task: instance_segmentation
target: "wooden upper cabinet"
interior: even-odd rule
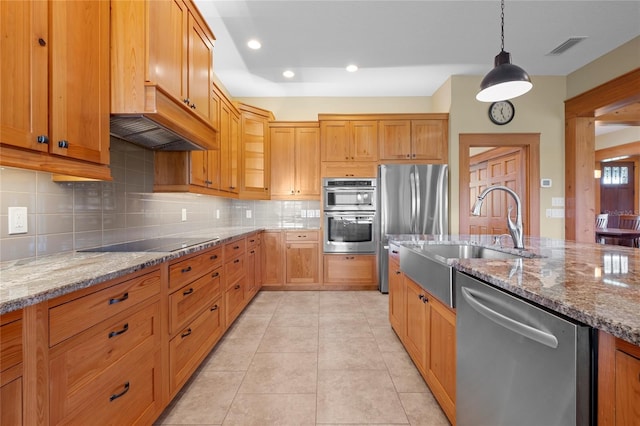
[[[48,54],[50,38],[48,32],[48,3],[39,1],[1,1],[0,6],[0,26],[2,33],[0,40],[0,74],[6,77],[0,79],[0,103],[2,110],[0,117],[0,143],[48,153],[48,146],[44,141],[49,138],[48,113]]]
[[[194,14],[190,12],[188,16],[188,84],[187,99],[189,99],[189,106],[205,120],[214,125],[210,102],[210,95],[213,78],[213,43]]]
[[[270,173],[270,150],[268,124],[273,118],[271,112],[240,103],[238,107],[241,113],[240,160],[240,179],[241,183],[240,198],[257,199],[269,199]]]
[[[319,156],[320,152],[319,129],[317,123],[288,122],[271,123],[270,133],[271,153],[271,199],[319,199],[320,193],[320,163]]]
[[[447,131],[448,123],[447,119],[433,118],[435,119],[380,120],[379,125],[379,133],[380,137],[379,144],[380,160],[408,160],[414,162],[446,163],[448,159],[448,140]]]
[[[321,134],[322,156],[322,161],[377,161],[378,157],[377,148],[377,121],[373,120],[355,121],[339,121],[329,120],[320,122]]]
[[[239,160],[238,156],[239,134],[239,117],[234,107],[222,102],[220,112],[220,128],[219,132],[220,144],[220,190],[232,193],[238,193],[239,189],[238,184],[238,168]]]

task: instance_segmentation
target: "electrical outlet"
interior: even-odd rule
[[[10,235],[17,234],[23,234],[28,232],[27,207],[8,207],[8,232]]]
[[[250,210],[246,210],[246,218],[250,219],[251,217],[252,219],[252,211]]]
[[[186,208],[182,208],[181,214],[182,218],[180,219],[184,222],[185,221],[187,221],[187,210]]]

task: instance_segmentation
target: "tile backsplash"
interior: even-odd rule
[[[6,261],[29,258],[110,244],[195,231],[199,229],[232,226],[258,226],[266,228],[296,227],[301,228],[318,228],[321,220],[317,216],[320,206],[319,201],[250,201],[183,193],[153,193],[154,164],[152,151],[112,138],[110,152],[113,181],[53,182],[51,173],[4,167],[0,167],[0,261]],[[26,234],[8,235],[8,207],[22,206],[28,209]],[[186,209],[187,221],[182,221],[182,209]]]

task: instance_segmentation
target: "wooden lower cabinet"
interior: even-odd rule
[[[455,337],[455,311],[445,305],[400,271],[398,260],[390,254],[389,273],[389,312],[391,324],[418,369],[451,423],[455,425],[456,342]]]
[[[323,258],[323,281],[325,285],[338,287],[364,289],[373,289],[377,288],[377,264],[375,255],[339,254],[325,254]]]
[[[23,425],[23,379],[22,375],[23,365],[22,323],[22,311],[20,310],[6,314],[0,316],[0,424],[5,425]]]
[[[605,426],[613,425],[618,426],[640,425],[640,347],[617,338],[601,330],[598,336],[598,414],[598,426]]]
[[[318,285],[320,281],[319,270],[320,251],[319,232],[314,230],[301,230],[297,231],[285,231],[285,238],[286,244],[285,253],[286,275],[285,285],[312,284]]]
[[[284,268],[285,262],[284,239],[284,235],[282,231],[266,231],[262,233],[262,263],[263,285],[265,288],[282,286],[284,283]]]

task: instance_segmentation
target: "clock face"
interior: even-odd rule
[[[499,125],[503,125],[508,123],[514,118],[515,110],[513,104],[509,101],[499,101],[491,104],[489,108],[489,117],[492,122]]]

